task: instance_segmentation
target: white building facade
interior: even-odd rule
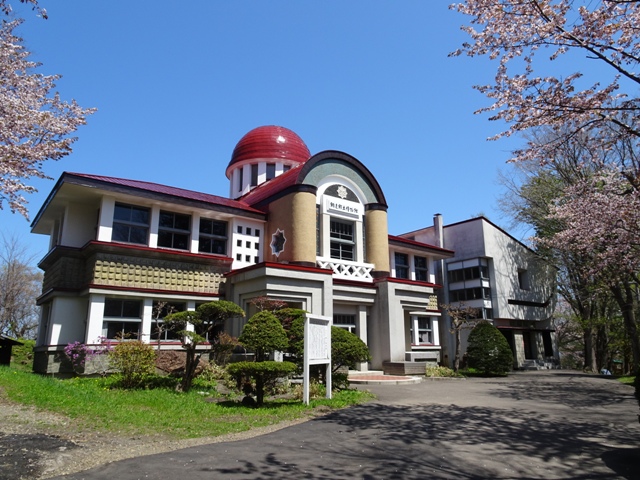
[[[248,317],[230,320],[221,330],[238,337],[247,318],[256,312],[252,300],[265,296],[317,315],[332,317],[335,325],[352,331],[367,343],[374,359],[368,367],[395,373],[424,372],[424,363],[441,361],[441,313],[438,307],[436,273],[439,262],[453,257],[453,252],[438,245],[388,235],[386,199],[377,180],[360,161],[345,153],[330,150],[311,155],[303,141],[293,132],[280,126],[254,128],[238,142],[225,172],[230,183],[229,198],[136,180],[79,173],[63,173],[34,219],[31,231],[50,236],[50,249],[38,266],[44,270],[43,292],[37,301],[41,307],[41,320],[35,352],[34,370],[44,373],[61,373],[68,368],[62,351],[69,342],[95,344],[125,335],[158,344],[163,349],[181,349],[180,340],[162,329],[162,319],[171,311],[194,310],[199,304],[222,299],[233,301],[244,309]]]

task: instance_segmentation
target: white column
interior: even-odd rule
[[[115,197],[103,196],[101,203],[97,237],[97,241],[107,242],[111,242],[112,238],[112,233],[115,204]]]
[[[367,307],[363,305],[359,305],[358,310],[356,316],[356,330],[359,337],[366,344],[368,344],[367,319]],[[362,371],[368,371],[368,362],[362,362],[357,365],[357,370]]]
[[[330,215],[322,213],[321,215],[320,236],[319,240],[321,244],[320,252],[322,257],[326,258],[330,258],[331,254],[330,249]]]
[[[432,332],[433,344],[436,345],[440,345],[439,326],[439,322],[437,317],[431,317]]]
[[[154,205],[151,210],[150,228],[149,241],[149,248],[157,248],[158,244],[158,237],[159,219],[160,211],[159,207]]]
[[[200,215],[194,212],[191,217],[192,221],[191,222],[191,240],[190,253],[198,253],[199,249],[199,237]]]
[[[89,310],[87,322],[86,337],[86,343],[95,343],[99,337],[103,336],[103,325],[105,301],[105,296],[100,294],[91,294],[89,297]]]
[[[365,262],[364,255],[364,244],[363,223],[361,220],[355,221],[355,225],[356,233],[355,231],[356,239],[355,237],[356,243],[356,256],[354,260],[358,262]]]
[[[151,331],[152,326],[153,308],[153,299],[149,298],[145,298],[143,302],[142,316],[141,341],[145,343],[150,343]]]

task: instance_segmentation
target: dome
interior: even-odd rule
[[[285,163],[302,163],[309,159],[311,155],[309,150],[301,138],[294,132],[286,128],[279,126],[261,126],[252,130],[242,137],[234,149],[231,160],[227,168],[227,172],[235,164],[256,159],[272,159],[289,160]]]

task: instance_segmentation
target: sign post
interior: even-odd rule
[[[310,365],[326,365],[326,397],[331,399],[331,330],[332,318],[315,315],[305,313],[304,332],[304,360],[303,383],[303,400],[305,404],[309,405],[309,383]]]

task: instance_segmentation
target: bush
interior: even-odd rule
[[[227,367],[227,372],[236,379],[238,389],[241,390],[246,383],[248,378],[255,383],[256,400],[257,406],[263,405],[264,395],[266,390],[275,388],[276,382],[283,377],[287,377],[296,371],[296,365],[290,362],[262,361],[264,362],[239,362],[231,364]]]
[[[210,360],[216,364],[222,366],[226,365],[230,359],[234,350],[239,344],[238,339],[222,331],[215,339],[211,346]]]
[[[425,370],[425,377],[439,378],[462,377],[461,374],[447,367],[441,366],[427,366]]]
[[[345,368],[354,369],[358,363],[371,361],[371,357],[367,345],[356,335],[344,329],[333,326],[331,328],[331,344],[332,366],[332,372],[335,372],[341,368]]]
[[[24,343],[20,345],[14,345],[12,349],[12,355],[11,362],[14,366],[27,371],[32,369],[34,355],[33,354],[33,349],[35,345],[35,340],[21,339],[19,340]]]
[[[201,389],[213,389],[218,390],[218,386],[221,385],[228,389],[232,389],[236,386],[234,380],[224,367],[214,363],[207,363],[206,365],[194,380],[194,387]]]
[[[155,372],[155,364],[156,352],[152,346],[139,340],[124,341],[117,344],[109,354],[109,358],[111,366],[120,372],[120,385],[124,388],[135,388],[143,385],[147,377],[151,375]]]
[[[513,354],[506,339],[498,329],[490,323],[485,321],[481,321],[474,327],[469,336],[468,341],[467,353],[468,367],[476,369],[481,373],[485,375],[504,375],[511,371],[513,364]]]

